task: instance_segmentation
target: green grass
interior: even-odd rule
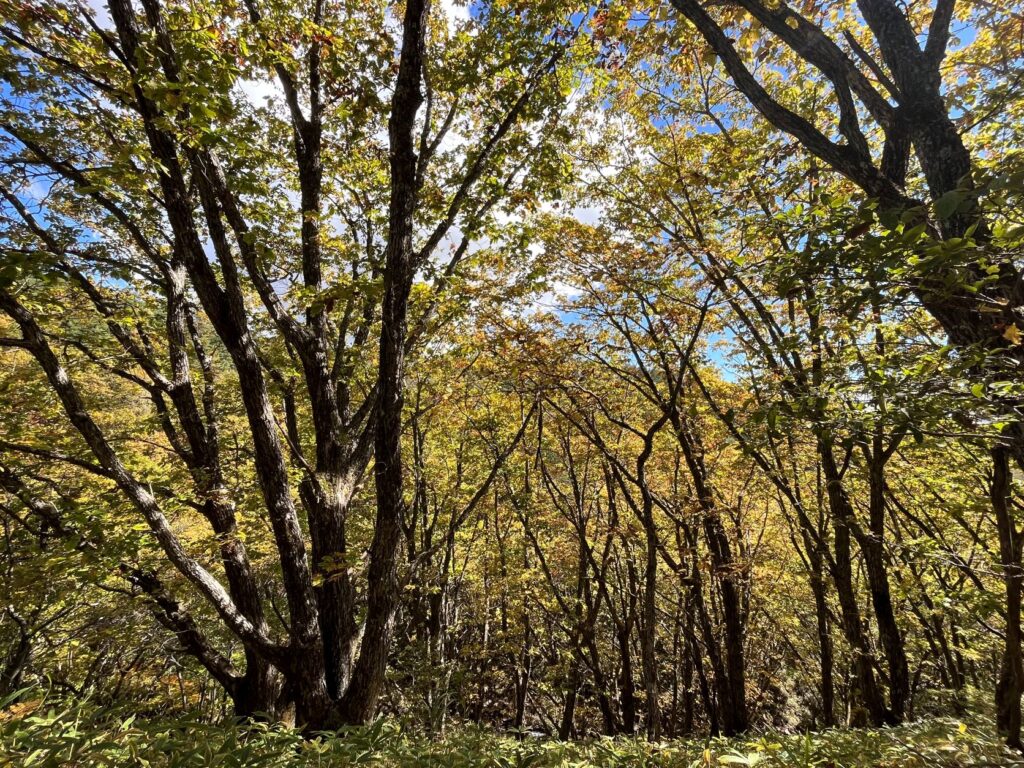
[[[941,718],[883,730],[836,730],[804,735],[770,734],[747,738],[650,744],[636,739],[599,739],[576,744],[549,740],[518,740],[479,729],[454,729],[441,741],[402,731],[395,723],[382,722],[372,727],[305,740],[289,729],[264,725],[212,724],[184,719],[143,720],[85,705],[40,703],[15,705],[0,713],[0,766],[149,766],[156,767],[249,766],[492,766],[496,768],[540,768],[558,766],[721,768],[731,766],[851,768],[862,766],[937,768],[941,766],[1024,766],[1021,756],[1005,751],[986,722],[967,724]]]

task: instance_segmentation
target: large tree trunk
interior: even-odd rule
[[[368,571],[367,618],[360,652],[350,684],[339,705],[345,722],[366,723],[373,715],[383,687],[394,621],[400,595],[396,560],[401,539],[404,502],[401,448],[405,347],[407,328],[408,300],[415,268],[413,244],[417,158],[414,148],[415,117],[422,100],[421,85],[429,0],[408,0],[405,10],[401,55],[389,122],[391,185],[388,240],[385,251],[384,287],[378,368],[378,409],[374,453],[374,474],[377,510]]]

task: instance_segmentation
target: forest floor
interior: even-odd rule
[[[697,768],[798,766],[804,768],[864,768],[1024,766],[1024,756],[1005,750],[986,721],[927,720],[890,729],[834,730],[803,734],[768,733],[733,739],[673,740],[657,744],[626,738],[565,742],[532,738],[521,740],[480,729],[452,729],[444,739],[435,740],[405,732],[395,723],[383,721],[373,727],[304,741],[294,730],[257,725],[213,724],[185,719],[146,719],[102,711],[83,705],[66,706],[30,701],[0,711],[0,767],[141,766],[153,768],[220,766],[273,767],[354,766],[428,766],[516,768],[662,766]]]

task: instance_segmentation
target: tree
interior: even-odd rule
[[[632,3],[253,0],[225,3],[114,0],[107,11],[59,1],[0,3],[0,681],[25,712],[43,693],[165,716],[269,718],[303,729],[281,741],[381,716],[450,737],[462,724],[569,739],[642,734],[651,740],[974,716],[980,692],[996,690],[996,719],[1011,745],[1019,728],[1021,580],[1020,336],[1016,280],[1023,243],[1018,16],[990,4],[780,3]]]
[[[901,213],[923,208],[922,202],[907,194],[910,152],[917,157],[936,216],[933,228],[937,239],[969,238],[980,251],[980,258],[968,249],[967,258],[929,264],[929,271],[909,273],[918,299],[938,321],[951,341],[971,355],[991,355],[996,359],[1008,357],[1019,367],[1020,347],[1013,341],[1021,312],[1020,275],[1016,261],[993,249],[988,249],[990,224],[974,201],[976,167],[944,100],[941,64],[946,55],[956,0],[938,0],[928,20],[923,45],[914,26],[919,21],[890,0],[859,0],[856,5],[881,60],[853,29],[843,30],[846,51],[828,34],[826,8],[801,15],[784,4],[774,5],[755,0],[735,4],[808,65],[817,69],[832,85],[842,143],[834,142],[808,119],[774,98],[757,80],[728,37],[724,28],[739,19],[734,12],[722,23],[716,22],[705,5],[695,0],[672,0],[672,4],[697,30],[718,57],[737,88],[774,127],[789,134],[808,152],[853,182],[885,208]],[[1005,685],[999,688],[999,711],[1019,711],[1022,689],[1014,672],[1004,672]],[[876,160],[861,125],[856,100],[885,136],[880,158]],[[1014,416],[1004,438],[1019,462],[1024,461],[1024,428]],[[1000,720],[1011,744],[1020,744],[1019,714]],[[1016,666],[1014,651],[1008,649],[1006,665]],[[1012,587],[1008,587],[1008,602],[1013,602]],[[1015,570],[1015,560],[1003,565]],[[1004,404],[1013,413],[1013,403]]]
[[[59,4],[5,9],[9,97],[5,95],[7,248],[23,262],[5,273],[0,303],[21,334],[6,345],[33,355],[91,458],[75,457],[108,477],[144,518],[167,559],[246,650],[244,672],[216,650],[197,622],[175,603],[176,633],[200,638],[190,648],[229,690],[240,714],[279,711],[291,702],[304,727],[369,720],[380,695],[398,602],[398,556],[404,501],[400,444],[405,358],[430,328],[433,307],[509,192],[531,196],[530,174],[550,158],[565,102],[556,63],[567,48],[563,9],[555,4],[518,17],[490,13],[452,33],[421,1],[404,5],[399,42],[391,39],[387,5],[199,7],[146,0],[139,12],[127,2],[111,2],[112,30],[86,10]],[[170,449],[192,479],[179,492],[206,518],[219,545],[226,585],[186,547],[148,481],[98,421],[87,391],[54,346],[39,308],[51,283],[65,283],[104,320],[108,338],[77,345],[77,354],[150,397]],[[270,523],[287,611],[277,622],[269,617],[252,562],[238,532],[238,504],[227,478],[242,470],[260,490],[260,513]],[[346,531],[348,511],[372,457],[377,506],[367,572],[366,617],[361,623]],[[241,403],[245,436],[253,451],[251,471],[223,456],[222,411]],[[282,109],[251,107],[239,91],[239,80],[266,67],[275,73]],[[417,276],[433,276],[432,298],[409,332],[409,298]],[[156,313],[136,322],[128,309],[137,300],[155,303]],[[135,580],[167,614],[160,582]],[[454,131],[478,133],[479,142],[449,150]],[[31,179],[47,187],[43,201],[32,200]],[[95,344],[114,349],[114,362],[106,365]],[[400,52],[391,89],[391,57],[396,44]],[[356,149],[353,161],[336,165],[348,146]],[[370,137],[386,123],[386,146]],[[391,187],[385,203],[377,185],[383,177]]]

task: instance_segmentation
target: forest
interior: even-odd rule
[[[0,0],[0,766],[380,765],[521,766],[1022,766],[1024,530],[1024,6],[1001,0]]]

